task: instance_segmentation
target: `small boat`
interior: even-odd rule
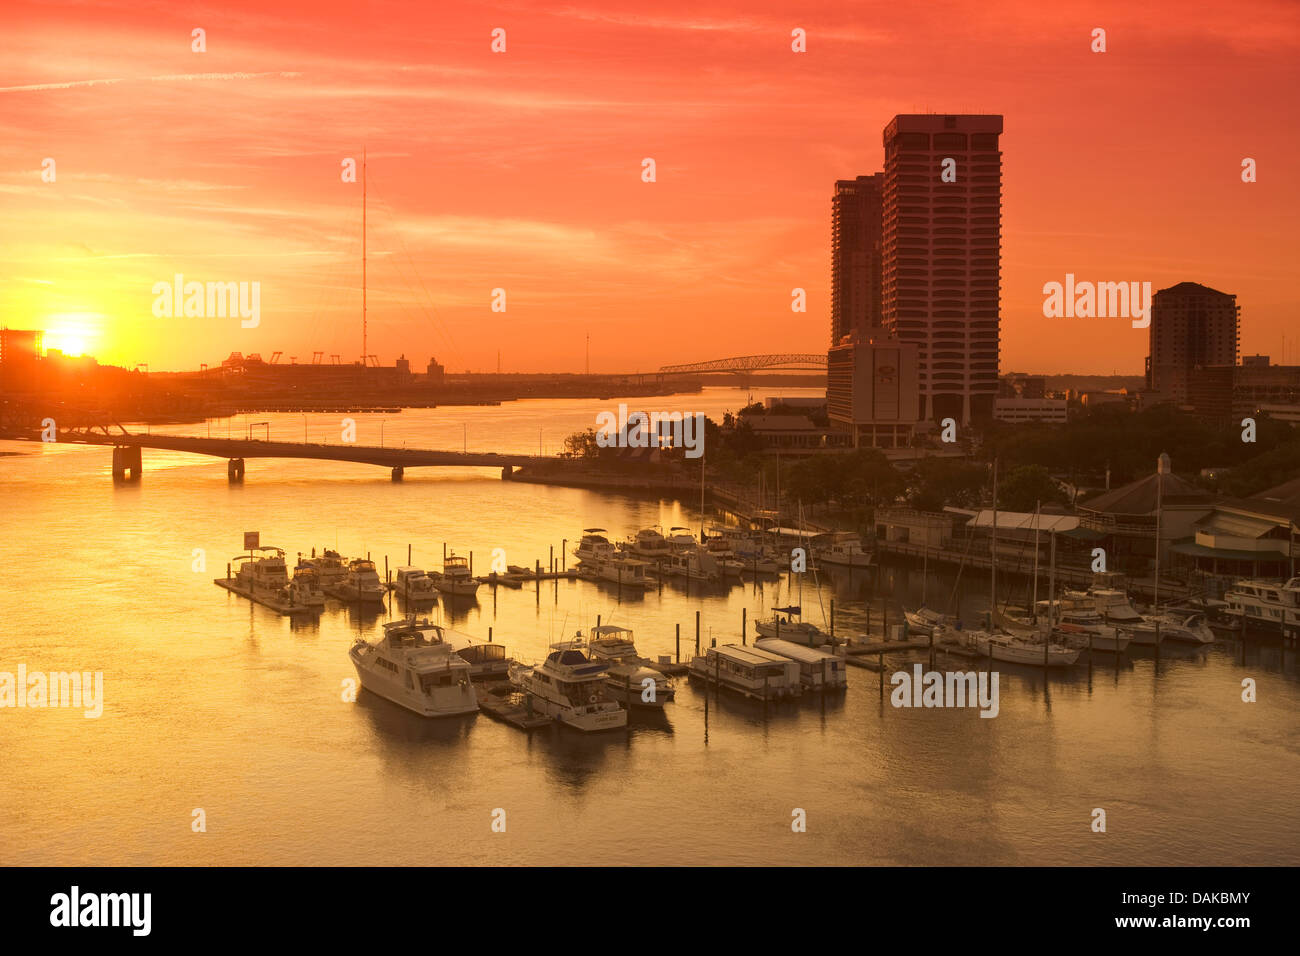
[[[586,528],[583,533],[581,540],[573,553],[581,561],[590,561],[613,556],[616,550],[606,536],[606,529],[600,528]]]
[[[580,638],[570,641],[553,644],[549,655],[542,664],[535,666],[512,663],[509,669],[509,681],[515,687],[528,694],[535,711],[553,717],[561,723],[585,732],[620,729],[627,725],[627,712],[606,693],[606,680],[609,667],[605,661],[592,661],[586,654],[586,644]]]
[[[1131,644],[1131,637],[1118,627],[1107,624],[1094,608],[1089,598],[1081,602],[1069,600],[1059,601],[1039,601],[1034,615],[1013,611],[999,612],[998,623],[1012,635],[1040,639],[1052,632],[1062,643],[1068,646],[1102,652],[1122,653]]]
[[[670,551],[674,553],[693,550],[700,546],[690,529],[679,527],[672,527],[666,538]]]
[[[298,566],[312,568],[317,572],[321,588],[328,588],[342,581],[346,576],[348,569],[348,562],[339,552],[329,549],[323,549],[319,557],[314,547],[311,556],[305,558],[300,552],[298,556]]]
[[[652,560],[668,557],[672,550],[667,540],[658,529],[645,529],[637,532],[635,536],[629,539],[624,549],[639,557],[646,558]]]
[[[372,644],[359,637],[348,652],[362,685],[367,690],[423,716],[452,716],[473,713],[479,710],[476,693],[470,678],[470,667],[442,637],[439,629],[429,624],[427,619],[417,621],[413,618],[385,624],[382,639]]]
[[[754,647],[776,654],[794,661],[798,666],[800,681],[806,689],[818,691],[843,689],[847,687],[847,668],[844,658],[827,651],[790,642],[783,639],[763,638],[755,642]]]
[[[292,578],[283,589],[284,599],[292,606],[303,606],[313,608],[325,607],[326,596],[321,586],[318,573],[314,568],[300,566],[295,568]]]
[[[1206,622],[1205,614],[1200,612],[1189,613],[1172,609],[1156,615],[1147,615],[1140,624],[1132,625],[1124,629],[1136,645],[1153,646],[1157,641],[1157,631],[1161,640],[1196,645],[1212,644],[1217,639]]]
[[[800,645],[816,647],[831,643],[830,638],[813,624],[798,619],[801,611],[800,606],[790,606],[782,608],[773,608],[773,618],[768,621],[755,621],[755,628],[760,637],[786,640]]]
[[[620,554],[611,557],[584,564],[583,567],[588,569],[589,576],[622,587],[645,588],[654,588],[657,584],[646,574],[650,565],[646,562]]]
[[[437,591],[432,580],[422,569],[409,566],[403,566],[396,569],[396,576],[392,585],[393,592],[409,602],[434,601],[437,597]]]
[[[348,569],[343,579],[332,586],[324,586],[325,592],[343,601],[357,603],[382,603],[387,591],[376,571],[374,562],[367,559],[354,559],[348,563]]]
[[[437,627],[444,641],[455,650],[458,655],[470,665],[471,678],[476,680],[507,679],[510,661],[503,644],[490,641],[442,626]]]
[[[729,644],[708,648],[705,654],[695,656],[690,663],[690,676],[714,683],[750,698],[765,701],[800,696],[803,688],[798,663],[783,656],[752,646]]]
[[[706,583],[719,581],[723,578],[722,568],[710,552],[693,545],[690,549],[681,549],[674,552],[663,566],[666,574]]]
[[[859,536],[854,532],[835,533],[829,545],[815,549],[815,555],[818,562],[823,564],[852,567],[866,567],[872,564],[873,555],[862,548]]]
[[[904,609],[904,616],[910,632],[923,636],[928,636],[940,629],[952,627],[955,623],[951,616],[942,614],[923,605],[914,611]]]
[[[1081,653],[1079,649],[1059,643],[981,630],[960,631],[960,638],[965,645],[983,656],[990,656],[997,661],[1035,666],[1069,666],[1076,663]]]
[[[449,554],[444,561],[442,573],[432,576],[434,585],[438,591],[452,596],[463,597],[471,597],[475,595],[480,583],[472,577],[467,558]]]
[[[631,630],[610,625],[601,625],[590,629],[588,645],[590,658],[594,661],[603,661],[609,664],[606,681],[610,696],[624,705],[659,709],[675,699],[675,689],[672,680],[653,667],[650,662],[638,655]],[[648,689],[654,689],[650,699],[646,700]]]

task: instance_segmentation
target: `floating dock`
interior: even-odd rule
[[[527,702],[526,695],[507,685],[497,685],[493,688],[480,691],[478,695],[479,709],[497,719],[523,730],[533,730],[553,724],[553,717],[534,712]]]
[[[311,614],[318,613],[324,609],[301,605],[296,605],[277,600],[268,595],[256,593],[240,584],[233,578],[214,579],[213,583],[227,590],[258,604],[276,611],[281,614],[288,615]]]

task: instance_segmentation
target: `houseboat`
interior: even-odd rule
[[[694,657],[690,665],[690,675],[721,686],[755,700],[772,700],[800,696],[803,688],[797,662],[757,647],[733,644],[709,647],[705,654]]]
[[[797,664],[801,683],[806,690],[821,691],[847,688],[847,668],[844,658],[827,651],[773,638],[763,638],[755,642],[755,647],[792,660]]]

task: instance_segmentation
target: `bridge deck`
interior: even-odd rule
[[[272,458],[296,458],[353,462],[390,467],[444,466],[516,467],[559,460],[555,458],[530,455],[469,452],[424,449],[394,448],[341,444],[337,445],[241,439],[129,434],[115,435],[83,433],[74,436],[60,437],[60,441],[115,446],[129,446],[186,452],[229,459]]]

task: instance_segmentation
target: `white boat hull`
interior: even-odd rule
[[[429,695],[422,695],[407,687],[399,680],[380,673],[359,660],[355,652],[350,654],[362,687],[370,692],[417,714],[429,717],[460,716],[477,712],[478,704],[475,689],[470,681],[450,687],[433,689]]]
[[[984,656],[991,656],[993,660],[1030,666],[1070,666],[1076,663],[1081,654],[1080,650],[1049,644],[1045,656],[1043,643],[1031,643],[980,632],[969,631],[963,633],[964,644]]]

